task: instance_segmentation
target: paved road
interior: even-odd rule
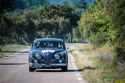
[[[69,54],[69,64],[68,71],[66,72],[61,72],[61,70],[59,69],[51,69],[45,70],[47,69],[41,70],[37,70],[34,72],[29,72],[28,69],[28,49],[23,51],[22,51],[6,58],[4,58],[0,59],[0,83],[86,83],[84,79],[82,79],[82,78],[79,71],[78,71],[76,67],[74,58]]]

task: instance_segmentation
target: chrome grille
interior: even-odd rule
[[[53,58],[51,53],[46,53],[42,56],[44,56],[43,59],[44,57],[45,64],[51,64]]]

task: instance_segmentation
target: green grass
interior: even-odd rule
[[[79,70],[81,70],[81,73],[84,77],[89,83],[114,83],[118,80],[120,79],[124,79],[125,77],[125,64],[114,65],[112,64],[113,62],[113,55],[112,48],[107,47],[97,48],[96,48],[92,46],[78,45],[79,46],[70,47],[69,49],[73,50],[70,53],[75,57],[77,66],[78,66]]]
[[[30,48],[30,46],[26,45],[21,45],[12,44],[8,45],[2,46],[0,48],[1,49],[0,52],[0,58],[4,57],[9,55],[20,51],[27,48]]]

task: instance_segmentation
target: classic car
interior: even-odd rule
[[[32,72],[37,69],[52,68],[61,68],[62,71],[67,71],[68,65],[68,53],[66,49],[64,41],[62,39],[54,38],[38,38],[40,39],[35,39],[32,45],[29,57],[29,71]]]

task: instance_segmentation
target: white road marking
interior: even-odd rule
[[[77,80],[82,81],[82,78],[77,78]]]
[[[76,79],[80,82],[78,83],[87,83],[82,77],[80,73],[78,72],[74,75],[76,75]],[[72,68],[75,70],[78,70],[78,66],[77,68],[75,61],[76,62],[74,57],[70,54],[71,58],[71,61],[74,62],[70,64],[72,64]]]
[[[77,76],[80,76],[80,74],[78,73],[74,74]]]
[[[76,65],[74,63],[73,67],[74,69],[78,69]]]

